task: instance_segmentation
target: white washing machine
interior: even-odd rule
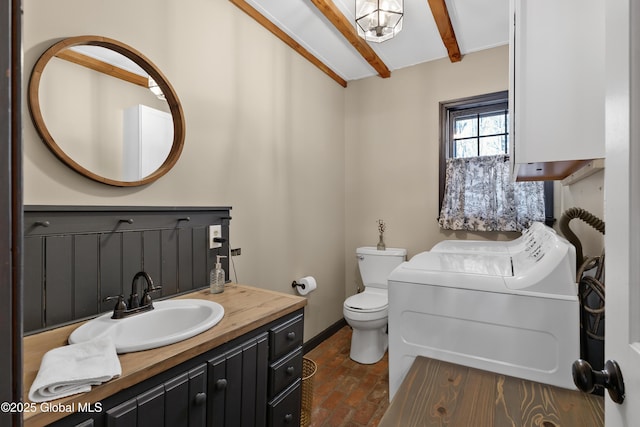
[[[493,250],[480,250],[472,244],[463,245],[455,252],[453,242],[415,256],[395,269],[389,277],[389,397],[393,397],[417,355],[423,356],[566,388],[574,389],[570,366],[579,356],[579,304],[575,279],[575,248],[547,226],[540,224],[516,242],[491,242]]]

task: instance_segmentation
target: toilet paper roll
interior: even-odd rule
[[[303,286],[296,286],[297,292],[301,295],[306,295],[316,289],[317,285],[315,278],[311,276],[307,276],[299,279],[297,281],[298,284],[305,285]]]

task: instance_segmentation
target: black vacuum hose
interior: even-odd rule
[[[576,272],[578,272],[584,261],[581,242],[569,226],[570,221],[575,218],[579,218],[592,227],[604,235],[605,233],[605,225],[604,221],[582,208],[574,207],[565,211],[561,217],[559,223],[559,227],[561,232],[568,241],[573,244],[576,250]]]
[[[604,319],[605,313],[604,262],[604,249],[601,257],[584,257],[580,241],[569,227],[569,222],[575,218],[579,218],[604,235],[605,231],[605,223],[601,220],[584,209],[575,207],[564,212],[559,222],[559,226],[562,233],[574,246],[576,250],[576,280],[578,284],[578,295],[580,302],[580,348],[581,358],[588,360],[595,370],[601,370],[604,366]],[[595,273],[583,274],[587,271],[593,272],[595,268]],[[600,389],[596,394],[602,394]]]

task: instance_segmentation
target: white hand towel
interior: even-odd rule
[[[113,378],[121,375],[121,367],[113,341],[107,336],[81,343],[68,345],[50,350],[43,357],[37,376],[29,391],[29,399],[33,402],[42,402],[84,392],[90,391],[92,385],[98,385]]]

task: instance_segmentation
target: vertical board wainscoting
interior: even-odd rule
[[[104,297],[123,295],[126,301],[131,293],[132,279],[137,272],[146,271],[154,281],[154,285],[163,287],[153,297],[158,299],[192,291],[207,286],[209,272],[215,265],[216,255],[228,255],[230,207],[186,207],[182,208],[136,207],[35,206],[24,206],[24,330],[26,334],[48,329],[110,311],[115,306],[113,301],[104,301]],[[221,225],[223,242],[221,248],[209,249],[209,225]],[[224,260],[224,270],[228,271],[228,257]]]

